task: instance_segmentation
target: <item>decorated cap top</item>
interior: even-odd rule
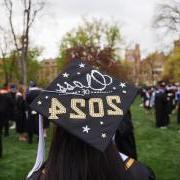
[[[80,61],[76,60],[69,65],[64,72],[59,75],[49,86],[46,90],[43,90],[41,94],[35,99],[31,105],[32,109],[36,111],[49,119],[57,125],[63,128],[72,134],[100,151],[104,151],[108,145],[112,138],[116,130],[119,126],[120,122],[132,103],[136,95],[137,90],[134,86],[127,83],[123,82],[95,69],[91,66],[84,63]]]

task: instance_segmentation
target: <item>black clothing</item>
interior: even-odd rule
[[[152,170],[139,162],[138,162],[133,159],[129,158],[124,162],[125,172],[125,178],[124,176],[123,180],[156,180],[156,178]],[[35,173],[29,178],[26,180],[45,180],[46,178],[46,171],[44,167],[44,165],[40,170]]]
[[[154,172],[148,167],[147,167],[139,162],[135,161],[134,162],[131,166],[127,168],[125,178],[125,180],[155,180],[156,178]],[[126,164],[128,164],[128,161],[132,161],[132,159],[128,159],[125,163]]]
[[[0,122],[0,126],[4,125],[6,121],[10,119],[11,117],[11,115],[10,114],[14,107],[13,102],[9,93],[7,91],[6,93],[2,93],[2,95],[0,92],[0,112],[1,116],[0,117],[1,117]]]
[[[8,121],[10,117],[10,111],[11,111],[13,107],[13,103],[9,93],[5,90],[1,90],[0,95],[0,157],[2,157],[3,146],[2,143],[3,128],[5,127],[5,136],[9,135],[9,125]]]
[[[180,124],[180,101],[177,106],[178,106],[177,113],[177,123]]]
[[[119,151],[128,156],[137,160],[136,146],[134,134],[134,130],[132,120],[130,111],[126,114],[121,122],[119,127],[117,131],[116,130],[115,139],[116,146],[117,146]]]
[[[35,87],[34,88],[30,88],[29,91],[26,96],[26,100],[28,107],[28,113],[27,126],[27,130],[29,138],[29,143],[32,143],[33,135],[34,134],[38,135],[38,126],[39,128],[38,119],[38,113],[32,110],[29,105],[30,105],[35,98],[41,93],[41,90],[39,88]]]
[[[161,90],[162,91],[157,91],[155,97],[155,110],[156,122],[156,126],[159,127],[167,126],[169,122],[168,104],[167,100],[167,96],[165,92]]]
[[[21,93],[17,93],[16,96],[16,107],[15,111],[16,127],[16,131],[21,134],[22,133],[26,132],[25,131],[26,123],[26,116],[25,112],[26,108],[25,105],[25,101]]]
[[[0,159],[2,156],[3,151],[2,153],[3,150],[2,139],[2,127],[0,125]]]

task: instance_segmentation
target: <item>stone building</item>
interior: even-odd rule
[[[140,77],[139,77],[141,84],[154,85],[160,80],[162,79],[162,74],[167,57],[163,52],[156,52],[151,54],[141,61],[140,70]]]
[[[125,56],[125,60],[130,63],[132,64],[132,74],[130,75],[132,80],[137,84],[139,84],[140,67],[141,63],[141,54],[140,45],[138,44],[136,44],[134,49],[126,49]]]

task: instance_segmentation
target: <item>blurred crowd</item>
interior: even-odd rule
[[[29,87],[17,86],[13,84],[8,86],[4,85],[0,90],[0,158],[2,155],[2,136],[9,136],[9,129],[16,129],[16,131],[19,135],[19,141],[25,141],[31,144],[33,141],[34,134],[38,138],[39,128],[38,119],[39,114],[35,111],[31,110],[30,105],[33,100],[41,93],[42,89],[36,85],[35,81],[30,81]],[[172,114],[177,110],[177,123],[180,124],[180,84],[168,84],[162,81],[161,81],[155,86],[148,86],[140,88],[139,93],[141,97],[142,101],[141,107],[142,105],[148,113],[151,109],[155,109],[156,126],[163,129],[167,128],[167,127],[170,122],[171,113]],[[117,130],[115,138],[116,143],[124,154],[126,154],[135,159],[137,159],[136,149],[132,119],[130,109],[127,114],[124,118],[119,129]],[[44,120],[44,137],[47,137],[47,130],[49,126],[49,120],[44,117],[43,122]]]
[[[33,135],[37,135],[37,139],[38,137],[38,116],[37,112],[31,110],[30,106],[29,106],[34,99],[40,94],[41,90],[42,89],[38,87],[35,82],[31,81],[28,88],[26,88],[22,86],[17,87],[16,85],[12,84],[8,86],[4,85],[0,90],[0,158],[2,155],[2,136],[9,136],[9,129],[16,129],[16,132],[19,133],[19,140],[22,141],[26,141],[31,144],[33,141]],[[49,120],[44,118],[44,135],[46,138],[46,130],[49,126]]]
[[[154,108],[155,112],[156,124],[156,126],[163,129],[163,128],[167,128],[170,122],[170,119],[171,115],[177,111],[177,123],[180,124],[180,84],[178,83],[170,84],[163,81],[159,81],[161,82],[158,82],[157,86],[148,86],[141,88],[140,93],[142,100],[142,106],[145,108],[146,112],[147,112]]]

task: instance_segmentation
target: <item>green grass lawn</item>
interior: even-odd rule
[[[164,130],[159,129],[155,128],[154,116],[152,112],[148,114],[146,114],[143,108],[138,106],[140,102],[138,98],[132,107],[133,118],[135,127],[136,140],[139,160],[153,168],[157,177],[157,180],[180,180],[180,127],[176,123],[176,117],[174,114],[171,118],[171,124],[168,129]],[[18,135],[12,130],[9,137],[4,139],[4,154],[3,159],[0,159],[0,180],[22,180],[28,172],[32,167],[36,157],[37,142],[32,145],[18,141]]]

